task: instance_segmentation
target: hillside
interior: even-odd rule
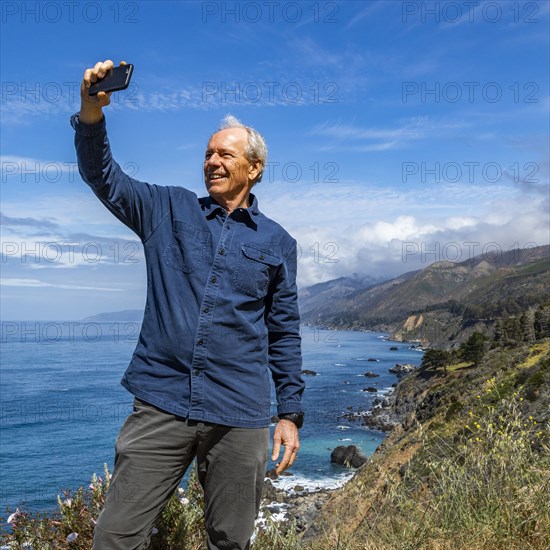
[[[329,328],[386,330],[393,333],[392,338],[399,340],[418,340],[424,344],[448,348],[458,345],[474,330],[492,333],[496,318],[517,313],[529,308],[535,308],[545,301],[550,285],[550,246],[543,246],[530,249],[514,250],[499,254],[480,256],[464,262],[456,263],[446,261],[432,264],[420,271],[410,272],[389,281],[345,293],[342,286],[339,293],[324,296],[324,300],[311,303],[306,298],[302,305],[302,322]]]
[[[443,371],[420,371],[401,381],[387,409],[396,426],[381,446],[345,487],[334,492],[303,536],[302,548],[330,548],[383,550],[392,548],[515,549],[547,548],[550,541],[550,507],[547,497],[550,469],[549,439],[550,433],[550,338],[537,343],[506,350],[499,348],[490,350],[479,365],[456,364]]]
[[[378,279],[367,276],[359,276],[355,274],[351,277],[342,277],[300,289],[298,295],[298,300],[300,311],[302,317],[307,316],[311,313],[315,314],[316,311],[324,306],[328,302],[342,298],[351,294],[359,290],[367,289],[382,283],[383,279]]]

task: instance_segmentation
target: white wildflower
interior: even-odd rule
[[[10,515],[7,520],[7,523],[10,524],[14,522],[18,515],[20,515],[20,512],[18,508],[17,508],[15,512]]]

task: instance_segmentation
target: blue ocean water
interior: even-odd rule
[[[1,323],[0,390],[0,480],[2,512],[22,505],[27,510],[49,510],[57,507],[56,497],[64,489],[75,489],[89,484],[93,473],[103,476],[103,463],[113,470],[115,438],[127,415],[131,413],[133,398],[119,383],[131,357],[139,332],[138,323],[26,322]],[[300,433],[301,447],[298,458],[291,470],[292,476],[278,478],[278,484],[288,489],[300,484],[311,489],[339,485],[352,473],[348,470],[330,464],[330,452],[338,445],[356,444],[369,456],[384,438],[384,434],[365,428],[341,418],[342,413],[370,407],[374,398],[388,392],[398,379],[387,370],[396,363],[420,363],[422,355],[408,344],[389,342],[382,333],[321,330],[303,326],[302,330],[303,348],[303,368],[315,371],[318,376],[307,376],[304,403],[306,422]],[[368,370],[381,375],[376,378],[367,378],[361,375]],[[377,387],[378,394],[360,391],[369,386]]]

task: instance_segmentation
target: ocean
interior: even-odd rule
[[[57,497],[62,491],[88,485],[94,472],[103,477],[104,462],[112,473],[114,458],[114,443],[120,427],[132,409],[133,397],[119,383],[131,357],[139,332],[139,323],[103,323],[26,321],[1,323],[0,390],[0,474],[2,513],[8,507],[13,511],[18,506],[28,511],[44,511],[57,508]],[[306,420],[300,435],[301,446],[297,460],[289,471],[292,475],[278,478],[276,485],[292,491],[297,485],[310,490],[340,486],[354,471],[330,464],[330,452],[338,445],[356,445],[367,455],[372,454],[385,435],[341,418],[344,413],[369,408],[375,398],[389,393],[398,378],[387,370],[397,363],[420,364],[422,353],[409,344],[390,342],[383,333],[323,330],[302,326],[303,367],[318,374],[305,376],[306,388],[303,401]],[[380,375],[376,379],[362,376],[367,370]],[[377,393],[361,391],[368,387],[376,387]]]

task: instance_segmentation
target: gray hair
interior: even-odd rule
[[[247,131],[248,137],[248,144],[245,150],[246,159],[250,162],[254,162],[258,160],[261,162],[261,168],[258,176],[253,185],[261,181],[266,164],[267,158],[267,145],[263,136],[253,128],[245,125],[238,120],[235,116],[229,114],[224,117],[220,124],[219,130],[230,128],[243,128]]]

